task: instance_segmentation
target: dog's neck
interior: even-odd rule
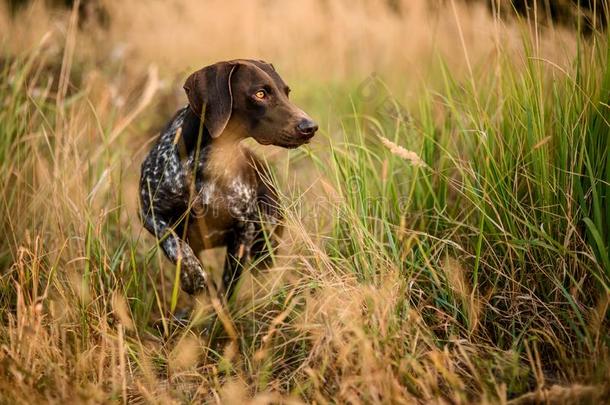
[[[240,145],[242,140],[247,137],[245,126],[234,121],[230,121],[222,133],[217,138],[212,138],[206,129],[201,127],[201,120],[189,109],[186,114],[183,128],[184,140],[188,151],[195,154],[199,153],[197,150],[201,151],[201,157],[205,159],[204,172],[207,177],[216,181],[229,181],[238,177],[249,167],[244,148]]]
[[[227,127],[222,134],[216,138],[211,140],[208,146],[208,154],[206,158],[206,162],[205,173],[212,178],[216,179],[225,180],[233,179],[239,177],[247,165],[246,158],[241,142],[244,138],[240,131]]]

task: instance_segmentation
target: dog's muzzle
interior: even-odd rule
[[[297,125],[295,129],[298,137],[303,140],[308,140],[312,138],[318,129],[317,123],[309,119],[303,118]]]

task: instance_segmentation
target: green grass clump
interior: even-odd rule
[[[401,114],[402,107],[395,104],[393,112],[361,116],[358,110],[340,142],[332,142],[332,172],[341,198],[333,210],[333,233],[326,246],[334,261],[364,282],[379,283],[392,268],[409,282],[403,305],[421,314],[429,329],[435,331],[435,344],[439,349],[458,341],[487,346],[486,356],[515,355],[503,379],[510,392],[522,390],[547,374],[559,379],[577,379],[588,373],[606,377],[607,313],[609,285],[608,258],[610,219],[608,212],[610,133],[608,103],[610,96],[607,41],[582,45],[569,71],[527,53],[517,62],[501,55],[493,73],[482,67],[473,82],[457,82],[445,69],[445,87],[437,93],[428,93],[417,106]],[[525,364],[530,355],[539,363],[525,373],[510,374]],[[498,383],[485,360],[477,359],[489,374],[489,382]],[[322,160],[318,169],[324,174],[328,167]]]

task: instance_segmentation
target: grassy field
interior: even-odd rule
[[[529,21],[502,21],[478,7],[449,1],[432,10],[421,0],[403,2],[404,12],[389,11],[383,2],[302,2],[298,8],[264,1],[167,3],[107,1],[109,23],[79,22],[76,13],[48,9],[37,2],[12,18],[0,5],[0,258],[0,403],[76,402],[81,403],[304,403],[602,403],[610,398],[610,54],[608,33],[597,32],[587,37],[559,28],[538,26],[535,13]],[[234,57],[258,57],[271,60],[293,89],[292,98],[320,123],[321,130],[312,145],[291,151],[251,144],[273,165],[282,193],[286,233],[271,270],[250,270],[225,316],[219,318],[205,296],[193,298],[179,292],[176,273],[138,220],[137,184],[140,164],[161,126],[185,100],[180,87],[188,72],[214,61]],[[201,259],[218,276],[221,252],[210,252]],[[192,307],[189,325],[172,323],[172,314]]]

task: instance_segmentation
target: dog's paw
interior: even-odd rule
[[[199,293],[205,290],[206,288],[205,278],[201,275],[197,273],[192,273],[192,274],[181,277],[181,286],[182,290],[190,295],[194,295]]]
[[[194,295],[199,293],[207,289],[208,281],[208,276],[206,272],[201,268],[198,264],[195,268],[191,268],[186,267],[181,270],[181,289],[190,295]]]

